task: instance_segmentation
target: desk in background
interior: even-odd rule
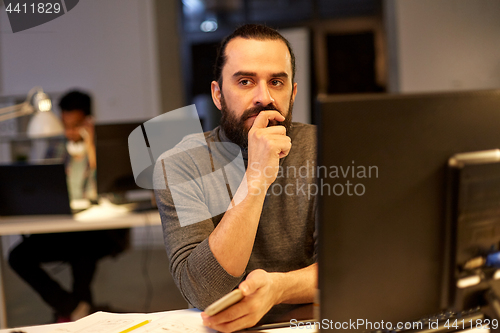
[[[83,231],[128,228],[138,226],[157,225],[161,223],[159,214],[157,210],[138,212],[129,211],[124,207],[108,205],[101,205],[92,207],[87,210],[74,215],[13,216],[11,217],[0,217],[0,240],[2,235],[57,233]],[[0,328],[7,328],[6,309],[5,298],[3,284],[3,277],[0,263]],[[0,260],[3,260],[2,246],[0,241]]]

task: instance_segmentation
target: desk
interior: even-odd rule
[[[157,315],[160,318],[164,316],[170,316],[164,324],[168,322],[168,330],[166,330],[164,325],[162,330],[173,332],[171,333],[182,332],[216,333],[216,331],[212,329],[203,326],[201,317],[200,315],[201,311],[197,309],[186,309],[182,310],[178,310],[152,313],[145,316],[151,316]],[[77,323],[71,323],[53,324],[24,327],[15,330],[16,331],[22,331],[26,333],[48,333],[58,328],[60,332],[70,332],[81,331],[81,327],[80,329],[71,328],[72,325]],[[282,328],[255,330],[250,330],[246,332],[250,333],[254,332],[279,333],[302,332],[305,333],[315,333],[318,331],[312,328],[308,329],[304,327],[300,329],[288,327]],[[172,325],[172,322],[185,323],[183,322],[189,323],[189,327],[180,327],[176,324]],[[1,329],[0,333],[9,333],[15,331],[12,329]],[[143,326],[156,333],[160,327],[155,328]],[[130,316],[127,314],[120,314],[117,316]],[[95,320],[95,322],[100,321],[102,322],[102,316],[100,320]],[[487,333],[487,331],[483,329],[482,333]],[[140,329],[139,327],[138,332],[145,331]],[[155,321],[154,320],[150,323],[154,325]],[[136,314],[130,314],[131,316],[138,315]],[[97,315],[103,314],[105,313],[97,313]],[[139,316],[144,316],[144,314],[139,314]],[[115,314],[111,314],[112,316],[116,316]],[[81,319],[85,320],[86,318]]]
[[[162,316],[171,315],[184,320],[182,321],[189,321],[191,326],[197,326],[197,330],[191,329],[183,331],[205,333],[213,333],[216,331],[205,327],[201,327],[202,323],[200,315],[201,311],[197,309],[186,309],[184,310],[167,311],[163,312],[153,313],[150,315],[157,315]],[[26,333],[48,333],[56,329],[61,329],[61,331],[73,332],[70,328],[71,323],[64,323],[60,324],[53,324],[25,327],[15,330],[18,331],[20,330]],[[276,333],[290,333],[294,332],[311,333],[316,333],[318,332],[317,328],[311,327],[308,328],[304,327],[299,328],[287,327],[270,329],[254,330],[245,331],[249,333],[255,332]],[[461,332],[474,333],[490,333],[489,329],[470,329]],[[13,329],[1,329],[0,333],[11,333]],[[182,331],[178,327],[176,327],[170,332],[174,332]],[[141,332],[140,328],[137,332]],[[173,317],[172,320],[176,320]]]
[[[58,215],[24,216],[0,217],[0,240],[2,235],[24,234],[68,232],[98,230],[127,228],[137,226],[141,226],[156,225],[161,223],[159,214],[157,210],[141,212],[132,212],[123,207],[107,205],[101,205],[99,206],[94,206],[87,210],[74,215]],[[7,327],[5,298],[3,284],[3,277],[0,263],[0,328]],[[0,242],[0,260],[3,260],[1,241]]]

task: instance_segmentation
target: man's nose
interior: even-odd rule
[[[268,86],[267,87],[267,83],[262,83],[257,86],[256,93],[254,99],[254,104],[257,105],[262,105],[266,106],[272,103],[274,103],[274,100],[272,96]]]

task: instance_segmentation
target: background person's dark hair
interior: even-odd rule
[[[65,94],[60,100],[58,104],[62,112],[66,112],[75,110],[79,110],[83,111],[86,116],[90,116],[92,114],[91,109],[91,99],[89,95],[80,91],[74,90]]]
[[[292,83],[294,82],[295,72],[295,57],[290,44],[278,31],[269,27],[263,25],[251,24],[247,24],[238,28],[230,35],[224,38],[218,50],[217,56],[214,68],[214,76],[220,87],[222,88],[222,70],[226,62],[226,57],[225,50],[229,42],[234,38],[239,37],[247,39],[266,40],[280,40],[285,43],[289,51],[291,57],[292,77]]]

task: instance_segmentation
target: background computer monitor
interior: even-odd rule
[[[334,174],[319,179],[320,200],[319,221],[320,246],[319,251],[319,278],[321,318],[340,322],[362,319],[374,322],[383,320],[394,322],[412,320],[435,313],[450,306],[445,255],[448,245],[446,241],[446,168],[448,159],[456,153],[500,148],[500,91],[482,91],[478,92],[437,93],[406,95],[375,95],[320,98],[318,110],[318,165],[338,168],[338,179]],[[343,185],[344,194],[326,193],[327,187],[327,183],[339,193]]]
[[[446,273],[449,277],[448,291],[450,303],[457,309],[465,309],[480,305],[490,305],[500,298],[500,265],[498,261],[500,252],[500,149],[455,155],[449,162],[448,189],[449,198],[447,226],[449,241]],[[490,313],[500,320],[500,308],[496,306],[490,306],[497,313]]]
[[[97,166],[96,173],[98,194],[113,193],[123,193],[128,191],[140,189],[135,182],[129,155],[128,141],[128,137],[133,130],[142,124],[142,122],[127,122],[129,123],[100,124],[96,124],[95,128],[96,140],[96,156]]]
[[[58,214],[71,215],[71,211],[66,178],[65,167],[63,164],[33,164],[17,163],[19,164],[0,165],[0,216],[19,215],[54,215]]]

